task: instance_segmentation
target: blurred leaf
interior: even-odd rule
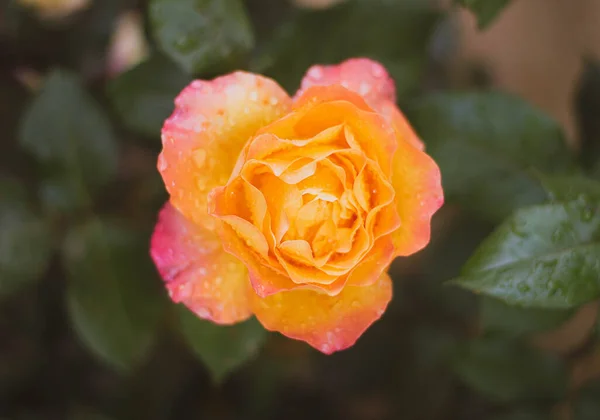
[[[220,383],[233,371],[258,354],[267,337],[267,332],[256,319],[252,318],[246,321],[230,326],[218,325],[208,321],[200,319],[187,308],[180,306],[179,311],[181,332],[193,350],[209,370],[215,382]]]
[[[482,329],[487,332],[500,332],[510,336],[518,336],[551,330],[557,327],[570,318],[575,313],[571,310],[556,310],[533,308],[526,308],[509,305],[497,299],[483,296],[480,303],[481,316],[480,314]]]
[[[39,181],[38,194],[45,213],[51,216],[58,214],[71,214],[84,207],[90,204],[90,196],[85,186],[81,183],[81,179],[72,177],[67,174],[49,174]]]
[[[530,307],[561,308],[572,308],[600,297],[600,201],[575,200],[570,202],[535,206],[519,210],[486,239],[463,268],[462,276],[452,281],[459,286],[500,299],[509,304]]]
[[[579,394],[573,404],[573,420],[596,420],[600,418],[600,380],[593,381],[595,382],[587,384],[583,388],[579,390]]]
[[[582,175],[575,174],[573,175],[542,175],[538,174],[543,187],[546,191],[550,200],[559,202],[564,201],[568,201],[587,198],[593,200],[600,200],[600,182]]]
[[[52,254],[52,231],[45,221],[33,212],[29,205],[25,188],[15,180],[0,177],[0,297],[6,296],[18,288],[39,279],[46,269]]]
[[[505,7],[509,4],[510,0],[455,0],[456,3],[470,9],[475,15],[478,22],[478,26],[480,30],[485,28],[493,22],[499,15]]]
[[[578,83],[575,104],[576,114],[580,136],[581,153],[580,154],[583,165],[588,169],[592,168],[596,164],[600,164],[600,122],[597,117],[600,112],[600,65],[595,61],[586,61],[583,73]]]
[[[183,88],[192,80],[176,66],[166,58],[160,55],[153,55],[150,59],[140,64],[131,70],[121,75],[108,85],[108,93],[115,109],[126,126],[132,130],[156,140],[160,138],[161,129],[164,122],[174,110],[174,100]]]
[[[149,6],[150,19],[155,39],[164,52],[189,73],[198,74],[209,71],[217,71],[237,61],[252,49],[254,44],[254,35],[242,0],[151,0]]]
[[[147,253],[147,238],[143,238],[134,233],[107,222],[93,221],[73,229],[66,236],[63,251],[64,262],[69,278],[67,301],[71,320],[76,331],[91,351],[114,367],[126,371],[140,364],[153,343],[164,308],[164,302],[159,281]]]
[[[118,154],[116,141],[109,121],[100,108],[83,88],[77,76],[62,70],[55,70],[48,77],[40,93],[26,112],[21,124],[20,141],[21,146],[35,157],[43,167],[45,173],[53,179],[54,187],[68,191],[71,198],[82,205],[89,201],[87,190],[105,185],[116,174]],[[55,185],[59,179],[65,183],[59,186]]]
[[[294,18],[283,23],[272,37],[273,43],[262,46],[262,52],[254,61],[253,70],[273,77],[290,92],[294,92],[299,86],[302,77],[309,67],[315,64],[335,64],[352,57],[365,56],[382,62],[395,80],[398,96],[401,97],[418,86],[423,72],[427,53],[427,45],[440,15],[426,1],[351,0],[330,9],[318,11],[298,11]],[[360,30],[356,28],[368,28],[368,30]]]
[[[544,202],[546,195],[538,180],[529,169],[533,168],[550,173],[567,169],[573,161],[559,125],[543,113],[517,98],[500,93],[443,93],[429,95],[418,101],[409,111],[410,120],[427,145],[427,150],[434,158],[441,168],[444,190],[449,200],[454,199],[467,209],[476,211],[490,221],[500,221],[516,209],[524,206]]]
[[[493,401],[506,403],[534,399],[552,399],[561,397],[565,391],[567,379],[567,373],[563,364],[559,358],[529,348],[519,342],[487,338],[475,340],[467,343],[458,353],[452,365],[454,372],[465,383]]]

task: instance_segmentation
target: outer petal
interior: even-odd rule
[[[407,122],[403,115],[395,105],[396,99],[395,85],[393,80],[382,64],[367,58],[356,58],[347,60],[337,65],[330,65],[326,66],[316,65],[310,68],[303,79],[300,88],[295,97],[296,101],[312,86],[340,85],[361,95],[372,108],[384,116],[391,123],[402,138],[422,150],[424,145]]]
[[[399,141],[399,146],[394,158],[392,184],[396,192],[396,206],[402,224],[392,235],[397,255],[406,256],[414,253],[425,247],[430,239],[430,227],[432,215],[442,206],[444,201],[440,171],[436,163],[425,153],[406,141]]]
[[[379,104],[385,101],[395,102],[396,98],[395,85],[393,80],[384,67],[384,66],[377,62],[367,58],[354,58],[345,61],[337,65],[316,65],[310,68],[307,72],[301,83],[301,87],[296,95],[298,97],[311,86],[341,85],[346,88],[359,94],[365,99],[370,106],[379,111]]]
[[[231,173],[237,158],[245,143],[258,129],[280,117],[291,108],[291,100],[283,89],[275,82],[265,77],[243,72],[237,72],[208,81],[195,80],[176,98],[176,110],[165,123],[162,132],[163,151],[159,157],[158,166],[171,197],[171,203],[189,219],[210,229],[215,229],[215,221],[207,215],[207,194],[212,188],[225,184]]]
[[[247,319],[251,314],[249,295],[251,291],[247,271],[244,265],[233,256],[224,251],[216,234],[189,221],[168,202],[160,212],[159,219],[151,240],[151,255],[161,275],[165,281],[171,297],[175,302],[182,302],[200,317],[221,324],[232,324]]]
[[[328,354],[351,347],[367,328],[383,314],[392,296],[392,285],[388,274],[383,274],[377,282],[367,287],[346,286],[338,296],[331,296],[307,290],[298,290],[278,293],[265,298],[254,296],[253,307],[256,316],[266,329],[279,332],[291,338],[305,341],[322,352]]]

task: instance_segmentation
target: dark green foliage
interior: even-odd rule
[[[544,201],[545,195],[534,170],[559,171],[568,169],[572,162],[572,158],[559,125],[545,114],[518,98],[497,92],[478,93],[443,93],[430,95],[419,99],[409,110],[409,117],[427,145],[428,151],[438,163],[442,171],[445,194],[449,200],[455,200],[465,207],[493,221],[500,221],[517,208]]]
[[[149,14],[155,39],[163,51],[182,67],[186,71],[192,74],[199,74],[209,71],[218,71],[228,67],[224,63],[235,63],[254,46],[253,33],[242,0],[150,0],[149,5]]]
[[[254,419],[555,420],[556,408],[568,401],[573,420],[600,419],[598,380],[571,389],[570,367],[578,357],[597,351],[600,320],[575,347],[561,352],[544,350],[540,339],[561,326],[576,334],[581,306],[600,299],[600,74],[598,64],[589,58],[578,82],[575,108],[580,148],[570,147],[558,122],[522,98],[497,91],[481,90],[478,79],[455,81],[453,68],[458,38],[452,11],[439,8],[433,0],[348,0],[321,10],[302,9],[289,0],[95,0],[87,9],[58,20],[46,20],[16,1],[0,2],[0,388],[0,418],[88,420]],[[314,64],[335,64],[352,57],[368,57],[381,61],[395,80],[399,103],[441,170],[447,204],[434,217],[430,245],[414,256],[398,258],[391,269],[395,295],[384,315],[348,350],[326,357],[305,344],[265,330],[254,317],[236,325],[220,326],[199,318],[183,305],[172,303],[149,255],[150,235],[167,194],[156,167],[163,121],[173,112],[175,96],[194,78],[208,79],[238,69],[271,76],[293,95],[307,69]],[[118,75],[109,66],[109,47],[119,15],[127,10],[142,16],[150,57]],[[454,0],[474,13],[480,29],[488,28],[510,2],[506,0]],[[37,72],[41,83],[28,83],[24,70]],[[485,86],[496,86],[492,68]],[[482,70],[481,62],[466,71]]]

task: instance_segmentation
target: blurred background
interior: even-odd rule
[[[458,275],[463,264],[506,213],[476,205],[469,192],[449,196],[448,204],[434,217],[432,243],[420,254],[395,261],[391,271],[395,282],[394,298],[383,318],[372,326],[353,348],[328,357],[305,345],[265,331],[253,320],[235,327],[219,328],[198,319],[170,302],[148,255],[148,243],[159,209],[168,198],[156,169],[162,121],[172,112],[174,96],[193,78],[208,78],[240,68],[271,76],[292,94],[306,69],[314,63],[336,63],[352,56],[368,56],[383,62],[397,82],[399,104],[410,115],[414,108],[416,126],[429,146],[427,132],[437,121],[417,113],[420,99],[437,92],[501,90],[519,97],[518,111],[543,121],[576,151],[585,137],[597,134],[600,111],[600,71],[595,62],[600,53],[600,0],[486,0],[500,11],[485,27],[462,3],[482,12],[479,1],[373,0],[0,0],[0,403],[0,418],[13,420],[46,419],[197,419],[496,420],[600,420],[600,364],[596,302],[574,310],[551,311],[516,308],[442,283]],[[433,153],[452,182],[452,154],[442,155],[433,143]],[[530,193],[519,205],[537,201]],[[463,126],[456,122],[457,137]]]

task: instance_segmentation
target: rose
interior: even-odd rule
[[[174,113],[164,124],[158,167],[171,198],[162,211],[152,240],[152,255],[174,301],[182,302],[200,317],[223,325],[242,321],[254,314],[264,327],[307,342],[326,354],[349,347],[382,314],[391,298],[391,281],[385,271],[396,256],[407,256],[423,248],[429,242],[431,217],[443,203],[439,168],[423,150],[423,145],[395,105],[395,87],[382,65],[367,59],[353,59],[336,66],[313,66],[308,72],[293,100],[272,80],[240,71],[209,81],[195,81],[178,96]]]

